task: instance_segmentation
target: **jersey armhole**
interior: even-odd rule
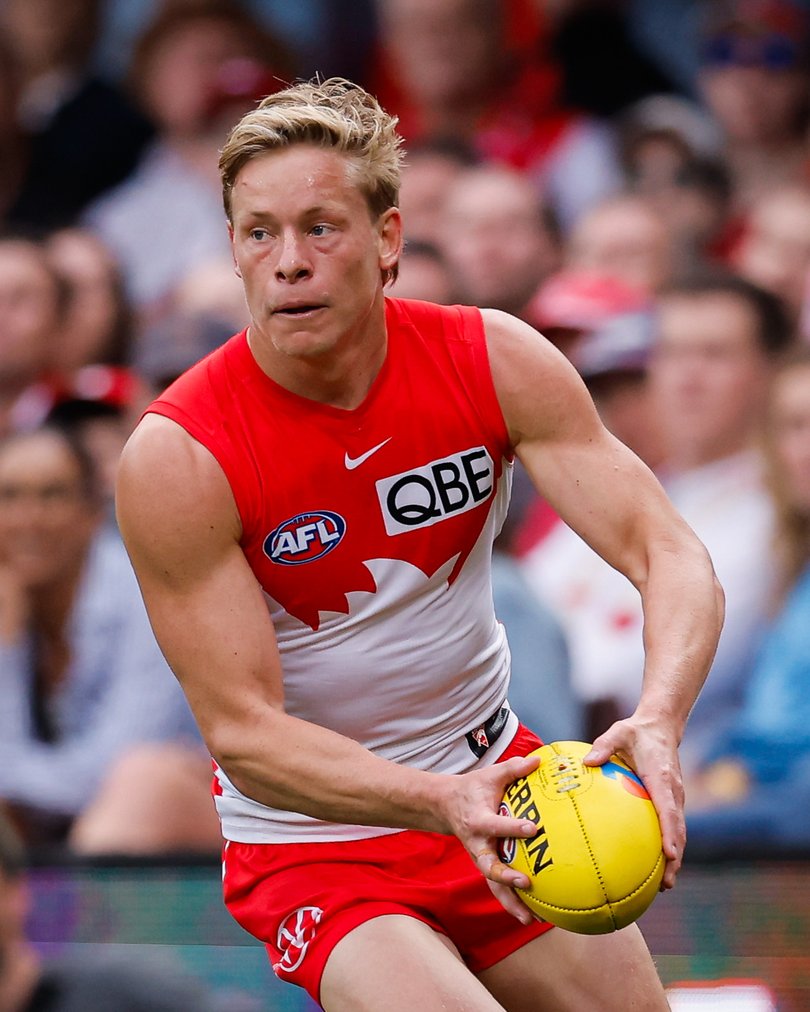
[[[182,428],[212,456],[222,471],[231,490],[240,520],[243,539],[252,521],[248,515],[249,497],[243,483],[240,483],[238,469],[230,456],[219,447],[204,426],[177,405],[159,398],[151,403],[142,416],[152,413],[168,418]]]
[[[514,453],[509,437],[508,429],[496,391],[492,373],[483,317],[479,309],[474,307],[458,306],[463,332],[471,351],[478,397],[482,418],[493,433],[503,452],[504,457],[511,463],[514,458]]]

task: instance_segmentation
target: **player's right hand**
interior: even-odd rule
[[[523,923],[531,923],[532,915],[512,890],[516,887],[529,888],[529,880],[525,875],[511,868],[499,859],[498,840],[507,837],[532,837],[538,828],[530,821],[497,814],[506,789],[510,784],[537,768],[540,760],[536,757],[518,757],[478,770],[448,778],[449,784],[443,807],[448,830],[460,840],[481,872],[486,878],[493,893],[506,910]]]

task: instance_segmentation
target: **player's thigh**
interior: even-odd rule
[[[580,1012],[587,1009],[602,1012],[665,1012],[669,1008],[662,985],[645,942],[636,924],[615,933],[593,936],[576,934],[559,929],[552,930],[529,943],[478,976],[481,981],[508,1012],[538,1012],[548,1010],[555,1012]]]
[[[337,943],[326,963],[321,981],[320,998],[326,1012],[395,1012],[417,1009],[422,1012],[503,1012],[502,1008],[463,963],[451,941],[414,917],[393,914],[377,917],[361,924]]]

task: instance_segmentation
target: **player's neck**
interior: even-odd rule
[[[385,360],[387,352],[387,333],[383,314],[375,325],[366,327],[362,334],[349,336],[339,341],[332,347],[317,353],[296,355],[287,354],[277,348],[269,337],[252,326],[248,328],[248,343],[258,366],[274,381],[291,392],[310,400],[346,410],[354,410],[364,401]]]

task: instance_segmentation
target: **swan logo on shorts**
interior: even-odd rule
[[[498,838],[497,845],[498,853],[501,861],[506,864],[510,864],[514,859],[516,852],[516,842],[515,838],[509,837]],[[498,814],[510,818],[512,814],[508,806],[503,802],[500,803]]]
[[[393,536],[419,528],[430,526],[473,509],[490,497],[494,488],[494,466],[491,456],[485,447],[479,446],[432,461],[425,465],[376,481],[376,488],[387,534]]]
[[[272,965],[275,972],[292,973],[301,965],[323,915],[323,910],[316,906],[302,906],[286,917],[279,927],[277,935],[277,948],[281,954],[280,960]]]
[[[346,534],[346,520],[340,515],[331,511],[322,510],[299,514],[283,522],[267,535],[263,544],[264,554],[273,562],[283,565],[299,565],[317,560],[335,549]]]

